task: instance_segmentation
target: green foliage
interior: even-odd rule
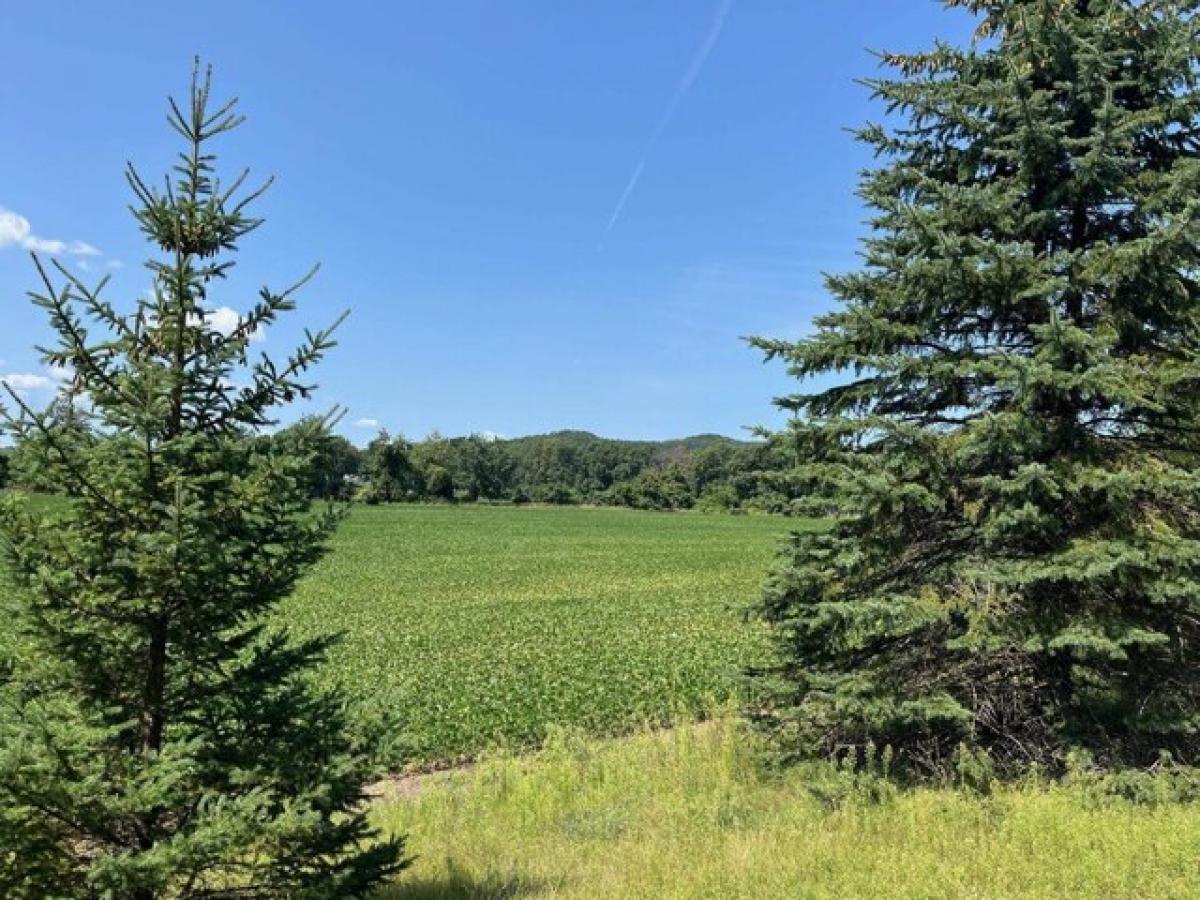
[[[980,15],[980,40],[967,50],[940,44],[925,53],[883,56],[892,74],[869,82],[893,124],[866,126],[859,134],[882,161],[862,178],[861,195],[874,211],[863,270],[828,280],[842,307],[818,319],[816,334],[797,343],[757,340],[799,378],[849,371],[852,380],[782,401],[797,416],[790,434],[801,464],[792,475],[803,510],[836,517],[832,531],[794,535],[762,599],[761,612],[777,635],[781,663],[758,673],[752,712],[786,754],[828,754],[845,745],[893,745],[899,765],[916,772],[952,775],[959,745],[985,750],[1000,770],[1061,771],[1069,747],[1087,747],[1102,766],[1150,765],[1164,749],[1186,764],[1200,762],[1200,444],[1200,203],[1200,151],[1197,4],[1192,0],[1004,0],[949,0]]]
[[[450,471],[442,466],[435,463],[430,465],[424,469],[424,494],[428,499],[446,501],[454,499],[454,482]]]
[[[33,296],[58,336],[45,361],[67,372],[66,393],[56,409],[84,416],[104,439],[78,439],[60,416],[37,414],[10,392],[21,413],[4,413],[20,452],[70,485],[74,499],[34,508],[9,497],[0,502],[0,532],[11,589],[0,601],[9,629],[0,648],[0,894],[14,898],[360,897],[402,866],[400,841],[378,841],[361,808],[365,784],[376,772],[340,693],[314,684],[311,674],[331,645],[323,634],[296,641],[267,616],[322,554],[340,514],[310,509],[309,478],[321,428],[312,422],[279,441],[254,437],[276,409],[311,390],[301,379],[332,345],[331,329],[315,333],[280,367],[267,358],[248,364],[249,337],[294,307],[291,291],[262,291],[259,301],[228,336],[209,326],[210,291],[233,263],[226,254],[261,223],[247,209],[261,190],[237,197],[243,178],[219,187],[210,142],[242,122],[231,103],[211,109],[208,77],[197,74],[188,105],[171,105],[170,122],[185,144],[165,189],[152,188],[131,168],[138,224],[160,254],[147,263],[155,289],[123,315],[68,270],[56,265],[60,287],[35,257],[45,288]]]
[[[679,464],[671,464],[664,468],[647,469],[634,479],[615,486],[603,498],[613,504],[641,509],[662,510],[688,509],[695,503],[695,496],[691,489],[687,475]]]
[[[52,402],[44,413],[43,428],[20,434],[14,446],[7,455],[9,477],[14,487],[41,493],[78,493],[79,485],[65,469],[57,453],[52,450],[51,443],[74,450],[81,450],[98,440],[89,423],[87,413],[69,400],[59,398]]]
[[[513,461],[502,445],[495,440],[476,435],[453,439],[447,443],[452,451],[449,469],[456,491],[456,496],[467,501],[507,499],[514,466]]]
[[[725,511],[731,511],[738,508],[738,498],[736,490],[732,485],[722,484],[709,487],[698,499],[696,503],[697,508],[706,512]]]
[[[602,733],[669,717],[681,710],[699,711],[736,690],[738,669],[764,658],[762,630],[743,621],[741,608],[756,588],[784,523],[769,517],[669,516],[614,509],[409,505],[355,508],[334,539],[334,550],[283,606],[279,616],[302,634],[321,634],[336,625],[345,637],[323,671],[331,684],[345,685],[373,707],[404,710],[404,735],[414,761],[433,762],[478,754],[499,740],[521,747],[541,741],[550,723],[579,726]]]
[[[478,435],[447,439],[436,433],[416,443],[381,432],[362,452],[339,446],[339,453],[317,462],[327,469],[320,484],[358,482],[357,498],[369,503],[425,501],[496,501],[566,505],[589,503],[652,509],[687,509],[704,497],[706,510],[755,509],[772,512],[788,512],[788,485],[783,478],[786,454],[778,442],[743,443],[716,436],[702,436],[660,443],[602,439],[585,432],[565,432],[507,440]],[[340,454],[357,455],[357,465]]]
[[[1094,758],[1087,751],[1077,750],[1068,755],[1067,765],[1068,781],[1083,792],[1094,806],[1107,807],[1119,804],[1130,804],[1138,806],[1167,806],[1179,803],[1196,804],[1200,799],[1200,768],[1178,765],[1169,754],[1163,754],[1154,766],[1148,770],[1133,770],[1107,771],[1097,766]]]
[[[805,784],[807,790],[828,811],[888,803],[898,798],[898,789],[891,777],[892,752],[890,746],[881,752],[869,741],[863,748],[850,748],[832,760],[832,765],[811,768]]]
[[[330,431],[329,424],[319,417],[306,416],[296,423],[278,432],[270,438],[283,453],[307,456],[309,461],[306,487],[310,497],[322,500],[348,500],[352,496],[354,483],[359,473],[362,462],[360,453],[349,440]]]
[[[417,499],[425,489],[425,478],[411,460],[412,446],[401,436],[394,439],[383,430],[368,446],[362,455],[362,470],[365,483],[357,498],[369,503],[397,502]]]

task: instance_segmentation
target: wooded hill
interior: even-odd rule
[[[711,433],[664,441],[631,441],[603,438],[586,431],[563,431],[511,439],[497,439],[477,435],[449,438],[433,435],[416,443],[382,433],[359,453],[358,467],[352,476],[359,498],[371,503],[411,500],[487,500],[570,504],[593,503],[653,509],[682,509],[686,508],[783,510],[785,497],[770,475],[784,470],[783,449],[765,441],[740,441]]]
[[[713,433],[661,441],[607,439],[586,431],[566,430],[509,439],[483,435],[445,437],[435,433],[418,442],[382,431],[363,449],[342,436],[326,433],[317,438],[318,457],[311,484],[313,497],[360,500],[369,503],[440,501],[619,505],[647,509],[685,509],[787,511],[786,491],[780,481],[788,459],[781,444],[760,440],[738,440]],[[42,463],[32,464],[44,456],[36,438],[0,453],[0,482],[35,491],[63,492],[70,480]],[[51,430],[57,440],[75,444],[101,440],[82,412],[59,404],[52,416]],[[315,422],[306,419],[263,439],[287,448],[314,443],[306,433]]]

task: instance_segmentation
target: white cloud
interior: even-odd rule
[[[26,249],[31,251],[44,253],[52,255],[60,255],[66,252],[68,245],[64,241],[53,239],[46,239],[32,235],[30,235],[21,241],[21,245]]]
[[[205,318],[208,324],[223,335],[227,336],[235,330],[240,320],[239,314],[231,308],[222,306],[208,313]]]
[[[31,224],[26,217],[0,206],[0,249],[9,246],[16,246],[30,251],[46,253],[51,255],[94,256],[100,255],[99,249],[83,241],[67,241],[45,238],[33,233]]]
[[[380,423],[377,419],[371,418],[360,418],[353,423],[356,428],[369,429],[376,429],[380,427]]]
[[[479,437],[486,442],[494,442],[504,440],[505,436],[497,432],[489,430],[485,430],[478,433],[478,437]]]
[[[26,399],[35,394],[57,393],[68,388],[73,376],[72,368],[61,366],[50,366],[41,372],[13,372],[0,375],[0,383],[8,387],[22,399]]]
[[[0,383],[8,388],[19,397],[26,400],[35,395],[49,395],[57,392],[65,387],[69,375],[61,374],[63,370],[47,369],[45,373],[29,372],[14,372],[0,375]]]
[[[223,335],[228,336],[236,329],[241,319],[240,314],[232,308],[222,305],[206,314],[205,319],[209,326]],[[266,340],[266,334],[259,328],[250,334],[250,343],[260,343]]]
[[[189,325],[198,325],[203,321],[207,326],[223,336],[227,337],[233,333],[243,319],[236,310],[226,306],[221,306],[204,313],[203,318],[197,313],[189,314]],[[152,306],[156,303],[157,293],[155,287],[151,286],[145,289],[141,299]],[[266,333],[261,327],[255,329],[249,336],[249,342],[254,343],[260,343],[266,340]],[[151,322],[155,322],[155,315],[151,312],[149,318]]]
[[[13,244],[22,245],[31,236],[31,226],[27,219],[0,206],[0,248]]]
[[[7,385],[18,393],[51,388],[56,383],[53,379],[45,375],[34,373],[10,373],[0,377],[0,381]]]

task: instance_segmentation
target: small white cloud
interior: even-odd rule
[[[35,373],[10,373],[0,377],[0,381],[7,385],[18,393],[51,388],[55,383],[53,379],[47,376]]]
[[[106,263],[107,268],[114,270],[122,269],[124,265],[122,261],[117,259],[109,259]]]
[[[16,372],[0,375],[0,383],[6,386],[23,399],[27,399],[34,395],[56,393],[66,387],[66,383],[70,377],[64,369],[50,368],[45,373],[25,372]]]
[[[34,234],[29,219],[15,212],[0,206],[0,248],[14,245],[30,251],[46,253],[52,255],[94,256],[100,255],[100,251],[92,245],[82,241],[67,241],[45,238]]]
[[[240,314],[226,305],[215,309],[206,314],[205,319],[209,326],[223,335],[228,336],[237,328],[241,320]],[[266,334],[259,328],[250,334],[250,343],[260,343],[266,340]]]
[[[202,322],[210,328],[225,337],[230,336],[237,328],[242,320],[240,314],[230,307],[222,306],[206,312],[202,317],[197,313],[189,314],[189,325],[198,325]],[[151,286],[145,289],[142,295],[143,301],[152,306],[157,302],[158,294],[155,287]],[[249,336],[249,342],[254,343],[260,343],[266,340],[266,333],[261,327],[255,329]],[[152,324],[156,319],[155,314],[151,312],[147,315]]]
[[[11,211],[0,207],[0,248],[15,244],[21,247],[31,235],[31,226],[27,219]]]
[[[26,249],[35,252],[39,252],[54,255],[59,255],[65,253],[67,249],[67,245],[64,241],[53,239],[46,239],[32,235],[22,240],[22,246]]]
[[[356,428],[367,429],[376,429],[380,427],[380,423],[377,419],[371,418],[360,418],[353,423]]]
[[[485,430],[478,433],[478,435],[484,442],[493,442],[505,439],[503,435],[497,432],[489,430]]]
[[[230,307],[220,307],[206,314],[206,321],[210,326],[223,335],[227,336],[235,330],[240,320],[239,314]]]
[[[70,367],[60,366],[49,366],[42,372],[16,372],[0,375],[0,381],[24,400],[35,394],[57,393],[68,388],[73,378],[73,371]]]

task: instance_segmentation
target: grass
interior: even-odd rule
[[[753,743],[730,718],[606,742],[558,731],[536,756],[497,756],[468,771],[425,777],[415,795],[380,803],[376,819],[386,830],[408,834],[418,862],[384,897],[388,900],[459,900],[487,898],[817,898],[980,898],[1044,900],[1087,898],[1194,898],[1200,896],[1200,806],[1135,807],[1114,799],[1099,800],[1077,787],[1033,785],[1002,787],[987,798],[953,789],[906,791],[880,804],[853,799],[831,804],[810,789],[815,782],[836,782],[835,773],[816,765],[773,776],[756,766]]]
[[[334,550],[282,608],[282,617],[301,634],[339,630],[346,635],[325,672],[373,704],[402,713],[404,737],[414,762],[436,762],[471,756],[500,742],[515,746],[536,746],[552,722],[606,734],[700,710],[731,695],[739,669],[765,651],[764,634],[744,621],[739,609],[756,595],[786,521],[762,517],[651,513],[617,509],[397,506],[356,508],[336,537]]]

